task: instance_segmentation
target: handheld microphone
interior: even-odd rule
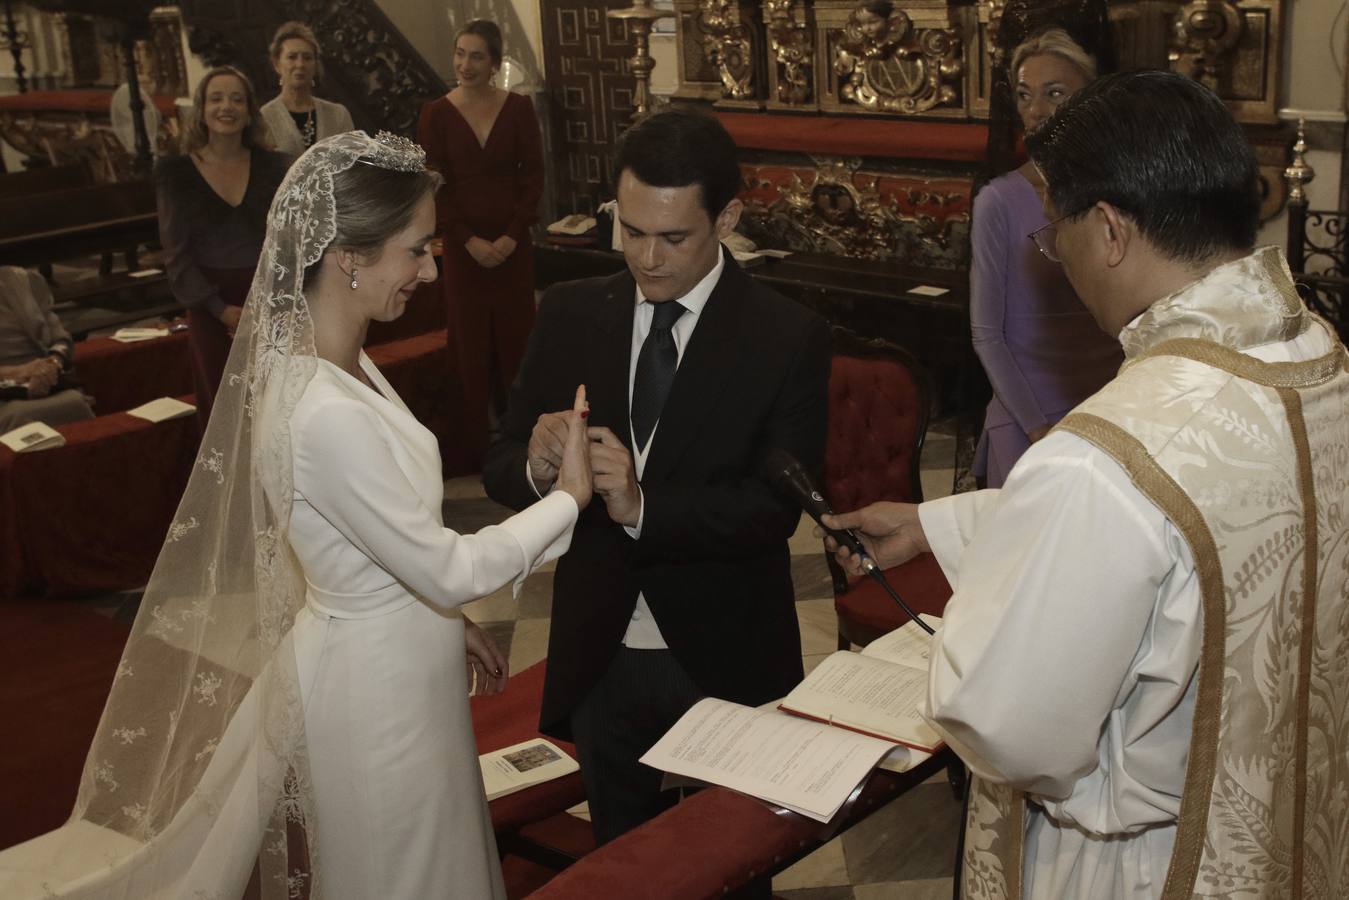
[[[930,635],[935,631],[916,614],[890,585],[879,566],[871,559],[860,539],[851,529],[837,529],[826,526],[821,517],[835,514],[800,461],[786,451],[779,448],[771,451],[765,460],[763,469],[771,485],[783,495],[793,500],[828,534],[859,557],[863,571],[881,586],[911,619]]]
[[[786,451],[776,448],[768,456],[764,464],[770,483],[780,493],[796,502],[817,524],[839,543],[845,546],[860,558],[863,569],[868,573],[877,568],[858,537],[852,530],[831,528],[823,522],[822,516],[835,514],[800,461]]]

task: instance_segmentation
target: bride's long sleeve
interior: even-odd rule
[[[384,438],[376,412],[352,398],[328,398],[296,414],[291,423],[297,495],[396,580],[430,602],[446,608],[472,601],[514,581],[517,589],[529,572],[566,551],[579,512],[573,497],[559,491],[499,524],[466,536],[444,527],[438,510],[432,509],[413,487],[396,460],[394,448]]]

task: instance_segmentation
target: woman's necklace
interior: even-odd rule
[[[302,137],[306,147],[311,147],[316,142],[317,136],[317,128],[316,126],[317,114],[316,108],[310,110],[307,115],[305,121],[302,131]]]

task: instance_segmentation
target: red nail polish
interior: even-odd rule
[[[580,411],[581,418],[586,419],[589,415],[589,410],[588,409]]]

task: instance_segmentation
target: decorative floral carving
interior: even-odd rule
[[[765,0],[764,9],[768,27],[769,41],[776,67],[777,98],[779,102],[796,105],[808,104],[813,98],[813,68],[814,42],[809,26],[806,9],[802,0]]]
[[[958,83],[965,70],[960,56],[961,40],[954,32],[943,29],[914,29],[910,17],[888,0],[869,0],[853,9],[840,37],[835,54],[834,67],[841,80],[839,94],[842,99],[872,110],[915,114],[941,106],[957,105],[959,100]]]
[[[738,0],[701,0],[701,14],[702,26],[710,38],[704,45],[705,56],[717,69],[722,82],[723,97],[737,100],[752,99],[755,93],[753,82],[754,58],[752,31],[742,17]]]
[[[799,251],[868,259],[900,258],[917,265],[948,267],[958,264],[963,231],[969,219],[963,212],[950,215],[941,221],[919,209],[948,206],[963,202],[963,197],[943,195],[917,184],[901,192],[906,209],[901,209],[901,198],[878,188],[879,175],[860,172],[860,158],[814,157],[815,173],[794,171],[789,179],[773,185],[747,174],[751,191],[744,222],[754,238]],[[767,199],[775,189],[776,199]]]

